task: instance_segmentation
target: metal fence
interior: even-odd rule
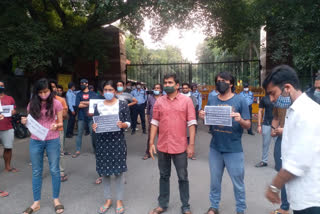
[[[229,61],[221,62],[199,63],[179,63],[157,64],[131,64],[126,66],[127,79],[130,80],[145,83],[149,88],[158,83],[162,83],[164,76],[169,73],[176,73],[181,83],[185,82],[190,83],[196,83],[202,85],[214,85],[214,81],[215,77],[218,73],[223,71],[227,71],[231,73],[235,76],[236,80],[242,80],[242,82],[248,82],[252,86],[260,86],[260,70],[261,68],[259,60],[248,60],[246,61]]]

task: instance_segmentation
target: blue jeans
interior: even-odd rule
[[[78,120],[78,134],[76,140],[76,151],[81,151],[82,142],[82,138],[85,127],[85,123],[88,123],[90,133],[91,137],[92,145],[95,153],[95,143],[92,138],[92,127],[93,121],[91,120]]]
[[[234,194],[236,201],[236,211],[240,213],[244,212],[246,208],[245,188],[244,181],[244,173],[245,175],[244,166],[244,156],[243,152],[235,153],[223,153],[216,150],[210,147],[209,158],[209,162],[211,178],[210,192],[209,197],[211,204],[211,208],[219,209],[219,204],[221,197],[221,187],[222,177],[224,172],[224,168],[226,167],[233,184]]]
[[[280,170],[282,167],[281,152],[281,148],[282,136],[278,136],[276,141],[275,144],[274,149],[274,153],[275,167],[276,171],[280,171]],[[287,200],[287,196],[285,186],[283,186],[283,187],[281,190],[281,204],[280,208],[284,210],[289,210],[290,206],[289,202]]]
[[[60,170],[59,166],[60,156],[60,142],[59,138],[57,138],[52,140],[42,141],[30,139],[30,148],[29,146],[30,153],[30,157],[32,165],[32,181],[33,193],[34,201],[39,201],[41,198],[42,177],[43,171],[43,161],[44,151],[46,151],[48,158],[50,171],[52,179],[53,199],[59,198],[60,188]]]
[[[271,126],[267,125],[262,125],[262,135],[263,139],[262,152],[262,162],[267,163],[268,163],[268,159],[269,149],[270,144],[272,139],[271,134]]]

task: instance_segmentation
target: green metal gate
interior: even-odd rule
[[[215,77],[218,73],[223,71],[227,71],[231,73],[235,76],[236,80],[242,80],[242,82],[248,82],[252,86],[260,86],[260,70],[261,68],[259,60],[249,60],[245,61],[229,61],[221,62],[199,63],[179,63],[157,64],[130,64],[126,66],[127,79],[132,81],[141,82],[145,83],[149,89],[151,87],[157,83],[162,83],[164,75],[170,73],[176,73],[181,83],[185,82],[190,83],[196,83],[202,85],[214,85],[214,81]]]

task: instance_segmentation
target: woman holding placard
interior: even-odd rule
[[[21,122],[28,125],[27,126],[32,134],[31,136],[29,149],[32,166],[32,183],[34,202],[31,206],[24,211],[23,214],[30,214],[39,210],[40,208],[41,191],[42,183],[43,159],[45,149],[48,157],[50,171],[52,179],[53,197],[53,201],[56,213],[64,213],[64,206],[59,202],[60,184],[60,169],[59,167],[60,151],[59,128],[63,126],[62,111],[62,106],[60,102],[54,98],[51,87],[49,84],[47,79],[40,79],[34,84],[33,95],[28,106],[28,117],[22,117]],[[34,127],[38,127],[42,132],[38,131],[38,133]],[[43,130],[47,133],[44,137]]]
[[[103,176],[105,204],[99,208],[98,213],[104,214],[108,211],[112,204],[111,185],[111,176],[115,175],[116,201],[117,199],[116,210],[116,214],[124,214],[123,198],[124,190],[124,175],[123,173],[127,171],[126,159],[127,155],[127,148],[124,133],[124,129],[129,128],[130,126],[130,113],[129,108],[126,102],[119,100],[115,97],[116,85],[113,81],[108,81],[103,83],[102,88],[105,98],[104,102],[99,103],[95,109],[95,114],[93,127],[93,131],[96,132],[97,139],[96,144],[96,167],[98,174]],[[111,118],[116,118],[114,124],[110,123],[106,126],[102,119],[108,116]],[[113,130],[111,131],[105,132],[108,130]]]

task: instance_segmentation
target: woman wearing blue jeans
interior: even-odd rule
[[[64,212],[64,206],[59,202],[60,184],[60,170],[59,166],[60,154],[60,146],[59,133],[58,129],[63,126],[62,111],[62,106],[60,102],[54,98],[51,87],[46,79],[40,79],[35,84],[32,97],[28,107],[29,114],[41,125],[49,130],[46,138],[42,140],[32,134],[30,141],[30,157],[32,165],[32,184],[34,203],[23,212],[23,214],[30,214],[39,210],[40,209],[41,191],[42,183],[43,161],[44,152],[45,150],[48,157],[50,173],[52,178],[53,202],[55,208],[55,212],[59,214]],[[27,118],[22,116],[22,123],[27,124]]]

